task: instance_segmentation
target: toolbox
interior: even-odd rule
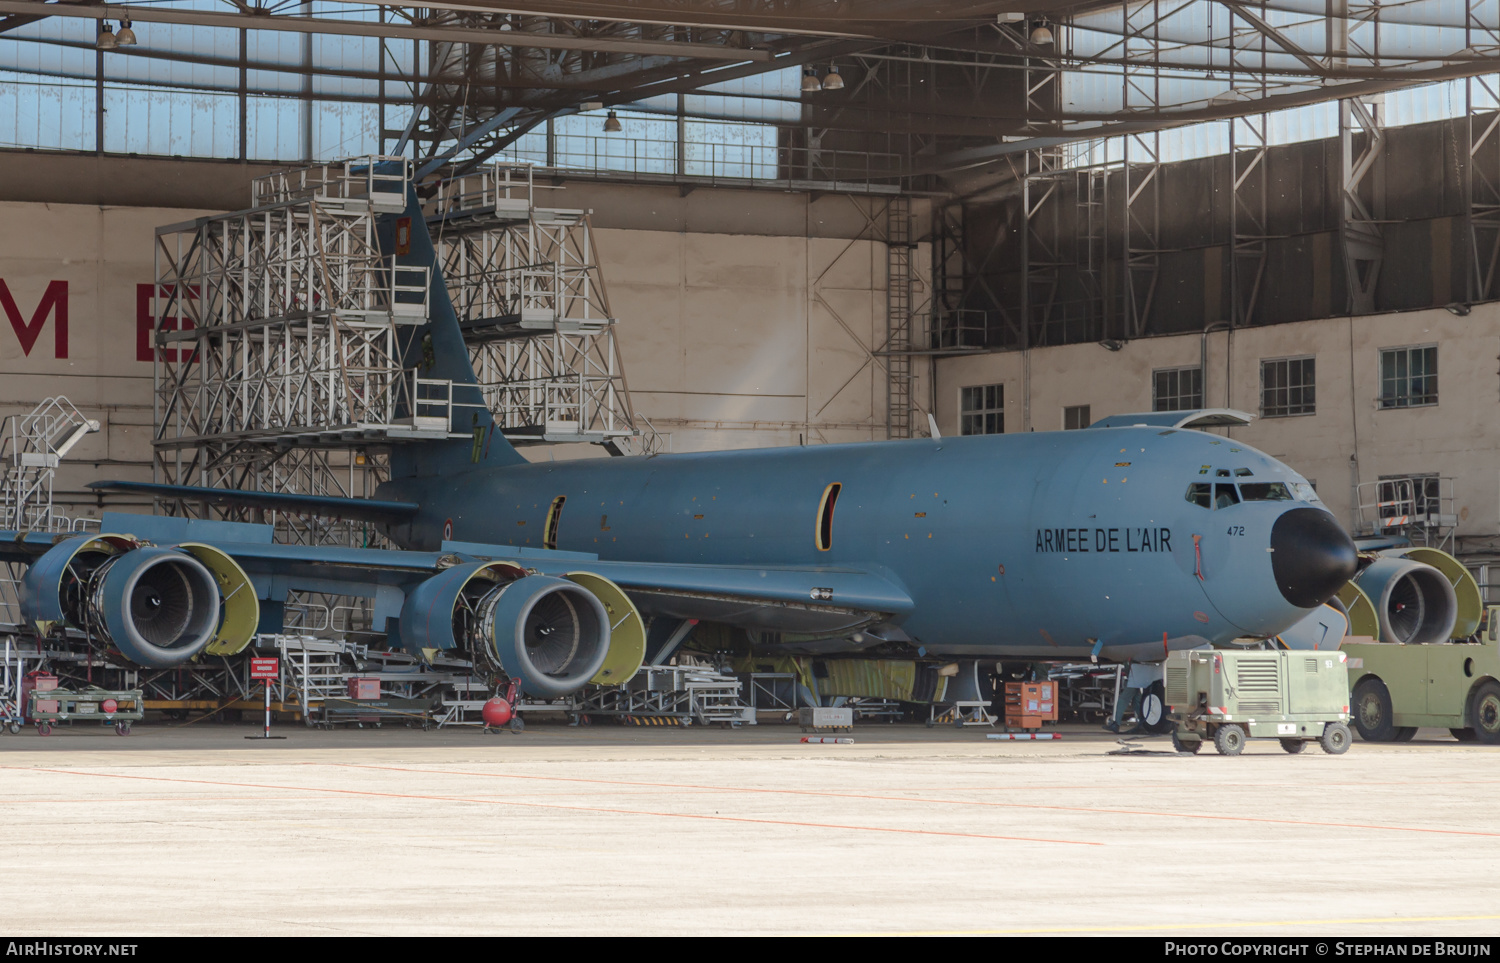
[[[1058,683],[1054,680],[1036,682],[1005,682],[1005,725],[1009,728],[1038,729],[1046,722],[1055,722],[1058,717]]]

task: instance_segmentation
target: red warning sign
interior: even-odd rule
[[[260,658],[250,658],[250,679],[276,679],[279,675],[279,660],[275,657],[268,657]]]

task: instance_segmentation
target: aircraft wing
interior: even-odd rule
[[[399,522],[409,520],[421,507],[415,503],[289,493],[252,492],[204,487],[110,480],[91,482],[87,487],[96,490],[147,494],[158,498],[223,505],[235,505],[269,510],[375,522]]]
[[[607,577],[623,588],[644,614],[714,621],[740,626],[805,634],[836,633],[874,622],[902,618],[914,608],[910,596],[893,580],[870,570],[828,567],[808,568],[598,561],[586,563],[531,562],[540,571],[555,574],[583,570]]]
[[[357,583],[410,589],[454,563],[510,562],[543,575],[563,576],[582,571],[605,577],[623,588],[643,614],[724,622],[739,626],[811,634],[840,631],[871,622],[903,617],[914,608],[910,596],[893,580],[876,572],[856,568],[716,565],[606,561],[590,554],[447,542],[442,552],[428,552],[225,542],[214,545],[234,558],[256,582],[271,580],[286,588],[336,593]]]
[[[544,576],[596,575],[615,583],[644,615],[721,622],[744,628],[832,636],[875,622],[900,621],[913,610],[913,600],[897,580],[875,567],[706,565],[601,560],[593,554],[447,541],[438,552],[273,544],[271,526],[106,512],[103,533],[29,534],[0,531],[0,560],[32,565],[27,577],[37,606],[28,622],[68,621],[60,587],[87,565],[75,562],[77,552],[115,554],[137,550],[187,552],[209,567],[226,597],[238,593],[224,587],[243,584],[261,603],[249,631],[277,631],[280,605],[295,591],[371,598],[376,630],[397,619],[404,628],[417,604],[425,613],[446,584],[454,594],[476,572],[500,564]],[[187,571],[195,563],[176,559]]]

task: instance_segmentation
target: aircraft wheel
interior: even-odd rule
[[[1281,739],[1280,742],[1282,748],[1289,754],[1297,754],[1302,752],[1306,746],[1306,742],[1301,739]]]
[[[526,727],[524,720],[518,715],[514,715],[508,724],[510,731],[514,733],[519,733],[524,731]]]
[[[1233,756],[1241,754],[1244,748],[1247,736],[1244,729],[1233,723],[1220,725],[1214,736],[1215,749],[1222,755]]]
[[[1476,736],[1474,730],[1466,728],[1451,728],[1450,732],[1457,741],[1462,742],[1472,742],[1476,740]]]
[[[1394,741],[1399,742],[1408,742],[1413,739],[1417,731],[1417,727],[1400,727],[1396,729]]]
[[[1164,687],[1162,681],[1156,681],[1142,691],[1138,713],[1138,719],[1142,728],[1149,734],[1158,735],[1171,731],[1173,724],[1168,717],[1164,694]]]
[[[1180,753],[1186,753],[1197,754],[1201,749],[1203,745],[1202,739],[1184,740],[1180,738],[1178,733],[1174,731],[1171,736],[1173,746],[1174,750]]]
[[[1319,741],[1323,751],[1329,754],[1342,754],[1348,750],[1351,740],[1351,734],[1347,725],[1340,722],[1332,722],[1327,725]]]
[[[1492,681],[1488,681],[1481,684],[1476,690],[1470,702],[1468,720],[1476,741],[1487,744],[1500,744],[1500,685]]]
[[[1391,742],[1397,739],[1397,730],[1393,723],[1393,708],[1388,688],[1379,679],[1369,678],[1360,682],[1355,688],[1352,695],[1352,718],[1356,729],[1363,740],[1373,742]]]

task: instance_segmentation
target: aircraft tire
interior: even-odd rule
[[[1236,756],[1242,753],[1247,740],[1246,731],[1237,724],[1221,724],[1214,735],[1215,748],[1221,755]]]
[[[1397,739],[1397,730],[1393,723],[1393,709],[1389,691],[1381,680],[1372,677],[1361,681],[1355,688],[1352,695],[1351,713],[1355,728],[1364,741],[1375,742],[1391,742]]]
[[[1346,753],[1351,742],[1351,736],[1348,726],[1341,722],[1333,722],[1326,725],[1319,744],[1325,753],[1336,755]]]
[[[1480,684],[1475,690],[1470,700],[1468,720],[1476,741],[1485,744],[1500,744],[1500,685],[1493,681],[1487,681]]]
[[[1203,739],[1196,739],[1189,741],[1182,740],[1177,732],[1174,731],[1171,736],[1173,748],[1177,752],[1182,753],[1197,754],[1201,749],[1203,745]]]
[[[1400,727],[1396,729],[1394,741],[1399,742],[1408,742],[1413,739],[1417,731],[1417,727]]]
[[[1457,741],[1462,742],[1472,742],[1476,740],[1476,735],[1472,729],[1464,728],[1450,728],[1450,732]]]
[[[1280,739],[1280,744],[1284,751],[1290,754],[1297,754],[1303,752],[1307,744],[1305,740],[1299,739]]]

